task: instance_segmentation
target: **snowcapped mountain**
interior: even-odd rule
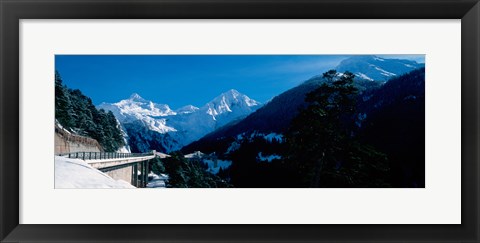
[[[230,122],[244,117],[251,113],[260,107],[260,103],[237,91],[232,89],[220,95],[200,108],[190,105],[185,106],[176,110],[172,110],[167,104],[157,104],[144,99],[137,94],[132,94],[129,99],[122,100],[114,104],[104,103],[100,104],[98,108],[112,111],[125,129],[128,134],[130,139],[129,143],[133,151],[143,151],[153,149],[160,151],[168,152],[182,148],[185,145],[198,139],[220,127]]]
[[[194,112],[198,110],[199,108],[192,105],[189,105],[185,106],[175,110],[176,113],[179,114],[185,114]]]
[[[221,127],[230,122],[245,117],[260,107],[260,103],[237,91],[232,89],[218,96],[200,108],[192,112],[173,115],[166,117],[167,123],[177,130],[169,134],[178,141],[182,141],[181,144],[186,145]]]
[[[306,81],[300,85],[274,97],[267,103],[251,114],[236,123],[233,122],[214,131],[208,134],[197,141],[193,142],[182,148],[183,153],[190,153],[194,151],[210,152],[220,152],[208,149],[221,147],[228,151],[229,143],[222,138],[235,138],[253,134],[256,132],[264,134],[276,133],[281,134],[285,132],[288,128],[292,119],[298,114],[299,109],[305,106],[305,95],[319,86],[323,81],[320,74]]]
[[[256,132],[266,134],[273,133],[282,134],[286,132],[293,118],[298,115],[299,110],[306,107],[305,98],[306,94],[319,87],[324,81],[321,75],[317,75],[297,86],[273,98],[258,110],[249,115],[244,119],[236,123],[229,124],[184,147],[182,151],[186,153],[199,150],[200,151],[209,153],[214,152],[218,154],[227,151],[229,147],[227,141],[230,137],[230,143],[241,134],[248,135]],[[392,59],[384,59],[373,56],[354,56],[343,61],[337,68],[342,72],[348,71],[353,72],[360,76],[358,73],[366,74],[354,83],[361,93],[359,97],[359,106],[365,114],[369,108],[376,109],[383,102],[387,102],[388,98],[392,98],[397,96],[401,90],[408,90],[409,95],[420,96],[412,91],[424,92],[424,85],[424,79],[415,77],[414,81],[423,80],[423,82],[415,86],[408,82],[400,82],[396,81],[393,83],[398,85],[395,90],[398,94],[394,92],[390,93],[382,99],[377,98],[373,99],[373,92],[381,96],[386,93],[383,87],[391,81],[387,80],[395,80],[399,79],[404,80],[403,76],[411,74],[410,67],[403,64],[423,67],[425,64],[419,64],[413,61]],[[385,80],[381,78],[387,77],[371,65],[377,65],[378,69],[388,70],[392,77]],[[370,99],[378,102],[376,103],[370,103],[366,101]],[[370,79],[364,78],[368,74]],[[411,70],[419,70],[416,67]],[[370,82],[375,80],[379,82]],[[342,68],[350,68],[345,70]]]
[[[175,131],[175,129],[166,125],[165,119],[157,118],[155,117],[162,117],[170,115],[175,115],[176,113],[170,109],[169,105],[161,104],[157,104],[150,101],[145,100],[139,94],[134,93],[127,99],[112,104],[108,103],[103,103],[98,106],[99,109],[110,110],[120,122],[122,124],[129,123],[140,122],[151,130],[161,133],[167,133],[165,132]]]
[[[335,68],[338,72],[342,72],[349,71],[355,74],[358,78],[371,81],[386,81],[391,78],[404,74],[411,71],[426,66],[422,63],[418,63],[414,61],[410,60],[400,59],[390,59],[382,58],[372,55],[358,55],[350,57],[344,60]]]
[[[233,89],[228,91],[215,98],[200,109],[200,113],[204,113],[208,114],[211,118],[217,122],[216,127],[220,127],[233,120],[237,118],[248,114],[255,110],[259,107],[260,103],[237,91]]]

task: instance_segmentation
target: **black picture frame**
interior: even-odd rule
[[[1,72],[0,91],[1,96],[0,113],[0,171],[1,175],[0,194],[0,239],[5,242],[184,242],[196,241],[209,242],[273,242],[277,241],[296,242],[474,242],[480,242],[479,178],[478,141],[479,137],[480,49],[480,5],[478,0],[340,0],[256,0],[121,0],[116,1],[104,0],[0,0],[0,68]],[[238,19],[396,19],[461,19],[461,78],[461,96],[462,186],[462,223],[458,225],[29,225],[19,224],[19,54],[19,19],[158,19]]]

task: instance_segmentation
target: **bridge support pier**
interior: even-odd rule
[[[149,160],[146,160],[141,162],[142,164],[142,187],[146,187],[146,186],[148,183],[149,164]]]
[[[141,183],[141,187],[146,187],[146,182],[145,177],[146,175],[145,170],[146,172],[145,165],[144,161],[142,161],[142,170]]]
[[[149,164],[149,160],[145,160],[134,164],[132,164],[132,179],[131,183],[133,186],[141,188],[146,186],[148,183]]]
[[[136,187],[138,187],[139,186],[138,181],[138,163],[136,163],[132,165],[133,169],[132,181],[131,184]]]

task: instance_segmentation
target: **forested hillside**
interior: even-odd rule
[[[73,90],[64,85],[60,75],[57,71],[55,74],[55,118],[64,128],[73,133],[84,136],[90,137],[97,140],[106,152],[112,152],[117,150],[124,145],[124,140],[118,123],[115,117],[111,111],[107,112],[102,109],[97,110],[89,97],[85,96],[81,91],[77,89]]]
[[[362,91],[362,87],[350,72],[339,74],[334,70],[324,73],[316,87],[302,93],[298,99],[303,99],[303,105],[296,110],[289,109],[291,114],[295,114],[286,128],[275,130],[261,130],[255,123],[242,124],[250,121],[247,118],[222,130],[215,132],[184,148],[184,152],[199,151],[216,154],[221,159],[232,161],[231,167],[218,175],[237,187],[396,187],[425,187],[425,152],[424,147],[425,137],[425,69],[421,68],[391,79],[383,85],[372,86]],[[266,114],[264,110],[273,110],[265,119],[274,123],[276,119],[282,121],[287,117],[275,107],[292,107],[292,96],[285,105],[277,104],[272,108],[273,101],[248,117],[255,117],[259,113]],[[254,130],[251,134],[240,129],[237,134],[227,132],[234,131],[241,125]],[[271,135],[278,139],[270,140]]]

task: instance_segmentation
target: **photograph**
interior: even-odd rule
[[[0,226],[0,242],[391,242],[480,242],[480,152],[480,0],[426,0],[422,1],[388,0],[231,1],[99,0],[0,0],[0,98]]]
[[[174,188],[425,188],[425,54],[404,54],[274,55],[270,54],[240,55],[157,55],[70,55],[55,55],[54,81],[55,85],[55,112],[54,189],[141,188],[169,189]]]

